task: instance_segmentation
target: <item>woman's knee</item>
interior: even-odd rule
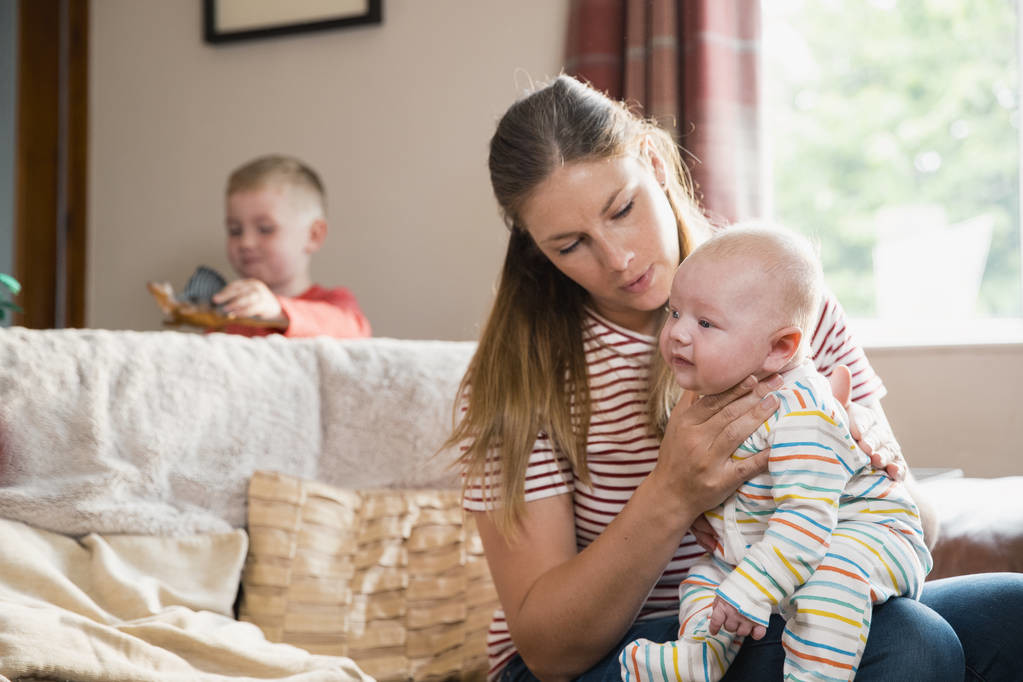
[[[874,607],[869,635],[857,676],[857,680],[893,680],[897,679],[952,680],[959,682],[963,679],[965,667],[963,648],[952,626],[937,613],[920,602],[909,598],[896,598]]]
[[[1023,631],[1023,573],[990,573],[947,578],[926,583],[921,601],[939,614],[956,632],[964,653],[968,679],[980,679],[992,681],[1019,680],[1023,664],[1023,649],[1019,644],[1019,633]]]

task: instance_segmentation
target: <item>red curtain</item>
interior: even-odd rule
[[[761,25],[759,0],[572,0],[565,71],[585,80],[672,131],[688,155],[684,153],[706,213],[719,223],[760,216],[763,210],[763,157],[761,145],[758,73]]]

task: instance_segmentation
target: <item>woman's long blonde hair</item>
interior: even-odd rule
[[[553,448],[567,459],[582,481],[589,483],[586,450],[590,413],[589,389],[583,342],[584,309],[589,299],[588,292],[559,271],[536,246],[521,220],[522,206],[556,166],[574,162],[604,160],[636,151],[645,138],[653,144],[668,168],[665,192],[677,219],[680,252],[684,257],[694,247],[691,228],[707,225],[695,202],[689,177],[672,136],[652,122],[635,116],[623,104],[570,77],[562,75],[509,107],[490,142],[489,166],[492,186],[510,235],[496,296],[475,354],[461,383],[455,416],[456,426],[446,446],[462,446],[460,460],[467,485],[482,481],[487,503],[498,511],[497,526],[507,533],[513,531],[523,511],[526,466],[538,435],[546,434]],[[665,397],[671,382],[650,394],[651,424],[662,426],[674,397]]]

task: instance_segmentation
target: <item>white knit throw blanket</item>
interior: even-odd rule
[[[458,486],[451,450],[434,455],[451,430],[453,397],[476,344],[467,342],[372,339],[363,340],[248,338],[218,334],[84,330],[33,330],[0,328],[0,516],[71,535],[90,533],[180,534],[223,531],[244,525],[246,485],[256,469],[273,470],[349,488]]]

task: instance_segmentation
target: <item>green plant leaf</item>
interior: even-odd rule
[[[6,288],[13,294],[18,294],[21,289],[20,283],[13,277],[4,273],[0,273],[0,285],[2,285]]]

